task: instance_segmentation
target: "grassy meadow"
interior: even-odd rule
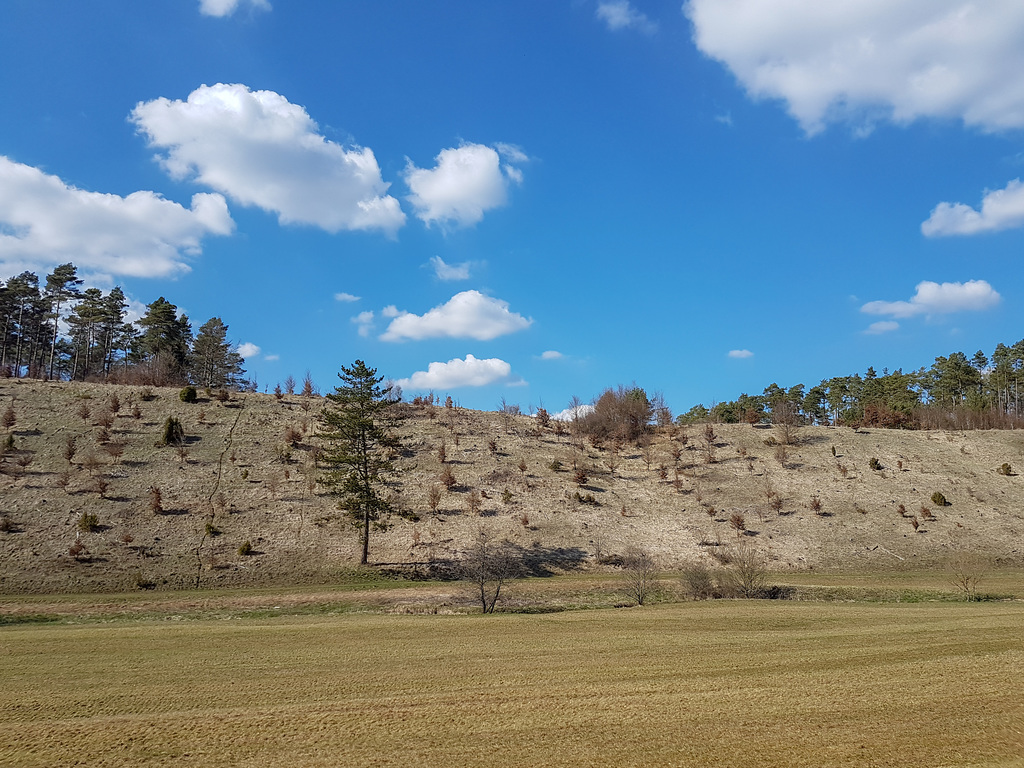
[[[211,618],[172,614],[156,618],[20,624],[0,628],[0,766],[228,766],[648,765],[741,766],[1020,766],[1024,764],[1024,609],[1020,601],[957,603],[718,601],[538,614],[420,615],[361,612]]]

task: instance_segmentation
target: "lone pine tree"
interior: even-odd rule
[[[342,366],[339,376],[343,383],[326,396],[327,402],[320,419],[325,429],[320,436],[326,446],[320,460],[327,466],[324,483],[338,499],[338,507],[347,512],[361,529],[362,554],[360,564],[368,564],[370,524],[384,528],[384,518],[394,511],[386,494],[388,479],[396,473],[391,457],[399,442],[392,432],[398,417],[390,388],[380,386],[385,379],[359,359],[350,367]]]

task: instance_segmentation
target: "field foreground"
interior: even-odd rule
[[[267,766],[403,765],[1024,766],[1024,606],[1018,602],[892,604],[717,601],[617,610],[591,610],[539,615],[381,615],[377,614],[16,626],[0,629],[0,765],[39,766],[236,765],[255,762]]]

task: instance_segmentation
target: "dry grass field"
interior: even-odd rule
[[[1013,431],[945,432],[803,428],[780,462],[772,428],[717,424],[710,463],[700,429],[662,431],[648,450],[586,446],[574,453],[569,437],[521,415],[506,422],[498,413],[408,405],[396,502],[417,519],[401,519],[371,539],[372,562],[406,564],[456,560],[481,525],[518,545],[533,574],[578,572],[593,569],[633,544],[650,550],[666,570],[701,561],[717,569],[716,557],[741,540],[756,545],[777,573],[852,571],[873,573],[940,568],[958,549],[981,553],[998,566],[1022,566],[1024,557],[1024,435]],[[0,379],[0,409],[13,403],[17,423],[7,431],[15,441],[0,477],[0,594],[336,583],[358,559],[358,536],[322,489],[310,460],[322,398],[234,393],[226,403],[202,394],[197,404],[181,403],[176,390]],[[427,499],[443,468],[437,453],[443,441],[456,484],[432,513]],[[167,416],[181,418],[187,437],[185,453],[157,445]],[[96,514],[96,528],[84,532],[77,525],[83,514]],[[570,470],[574,460],[589,476],[581,488]],[[160,512],[153,511],[151,488],[161,490]],[[479,492],[481,509],[471,514],[468,499]],[[729,521],[741,515],[746,529],[740,536]],[[930,500],[937,490],[949,501],[941,508]],[[1004,462],[1015,468],[1009,477],[996,472]],[[68,438],[76,440],[74,456],[66,458]],[[238,553],[245,541],[253,547],[248,557]]]
[[[0,766],[181,766],[445,766],[590,765],[799,766],[1024,766],[1024,606],[1020,602],[895,604],[716,601],[615,610],[589,610],[540,615],[387,615],[360,613],[252,618],[129,620],[0,628]]]

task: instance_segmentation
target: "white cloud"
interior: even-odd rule
[[[471,262],[464,262],[460,264],[448,264],[438,256],[433,256],[429,260],[437,278],[443,281],[456,281],[469,279],[470,273]]]
[[[335,300],[340,302],[347,303],[355,302],[359,301],[361,297],[345,292],[334,293]]]
[[[477,387],[502,382],[508,382],[511,377],[511,364],[497,358],[479,360],[468,353],[464,359],[451,359],[447,363],[433,362],[428,365],[428,371],[416,371],[408,379],[401,379],[396,383],[404,389],[422,390],[435,389],[448,389],[471,386]]]
[[[269,362],[280,361],[280,356],[276,354],[264,355],[264,360]]]
[[[596,13],[597,17],[605,23],[610,31],[616,31],[633,28],[646,34],[653,34],[657,29],[657,25],[644,14],[636,10],[628,0],[607,0],[598,3]]]
[[[964,311],[982,311],[996,306],[1002,298],[985,280],[972,280],[965,283],[937,283],[929,281],[923,281],[917,285],[915,295],[908,301],[873,301],[862,305],[861,311],[868,314],[887,315],[897,318],[906,318],[922,315],[946,314]]]
[[[547,350],[541,354],[540,358],[543,360],[554,360],[561,359],[564,357],[562,353],[555,350]]]
[[[385,341],[418,340],[443,337],[468,338],[484,341],[527,328],[533,321],[510,311],[508,302],[486,296],[474,290],[457,293],[446,303],[432,309],[421,316],[406,312],[401,312],[393,307],[386,308],[382,314],[393,318],[385,332],[380,338]]]
[[[192,178],[224,194],[238,203],[277,213],[281,224],[312,224],[332,233],[342,230],[381,230],[391,235],[406,222],[397,199],[386,194],[389,184],[384,182],[372,150],[361,147],[346,148],[325,138],[305,110],[272,91],[251,91],[243,84],[218,84],[195,89],[185,101],[162,98],[137,104],[130,117],[153,146],[167,151],[157,159],[174,179]]]
[[[829,121],[850,120],[863,126],[873,120],[890,119],[903,125],[919,118],[953,118],[988,131],[1024,127],[1024,80],[1011,74],[1024,71],[1024,4],[1016,0],[829,0],[687,0],[683,10],[693,23],[695,44],[702,52],[727,66],[754,98],[784,99],[790,113],[810,135],[821,130]]]
[[[371,311],[365,311],[360,313],[351,319],[352,323],[356,324],[359,335],[363,337],[369,337],[374,329],[374,313]]]
[[[594,406],[589,404],[582,404],[576,408],[570,407],[554,414],[550,414],[550,418],[557,421],[572,421],[578,418],[583,418],[595,410]]]
[[[238,354],[247,359],[253,358],[259,355],[262,348],[255,344],[248,342],[238,344],[237,350]]]
[[[36,270],[72,260],[81,270],[142,277],[163,277],[190,270],[184,257],[201,253],[201,241],[206,235],[229,235],[235,228],[223,197],[218,194],[201,193],[193,196],[190,210],[151,191],[137,191],[125,197],[81,190],[37,169],[0,156],[0,263],[5,271]]]
[[[926,236],[969,235],[1018,227],[1024,224],[1024,186],[1018,178],[1008,183],[1004,189],[986,192],[983,198],[980,211],[962,203],[939,202],[926,221],[921,224],[921,231]]]
[[[403,176],[412,194],[406,198],[414,207],[418,218],[428,225],[434,222],[443,225],[470,226],[480,221],[486,211],[502,206],[507,202],[507,191],[510,182],[521,183],[522,172],[510,163],[521,162],[524,157],[521,151],[508,145],[497,145],[505,154],[507,162],[502,166],[499,150],[480,144],[464,144],[457,148],[444,149],[436,156],[437,166],[433,169],[420,169],[410,161]]]
[[[891,332],[897,330],[900,326],[898,322],[894,321],[879,321],[869,325],[869,326],[864,332],[868,334],[875,335]]]
[[[747,349],[736,349],[728,352],[728,357],[735,359],[744,359],[752,357],[754,354],[753,352]]]
[[[240,5],[247,5],[256,10],[268,11],[272,9],[268,0],[200,0],[200,10],[201,14],[215,17],[224,17],[232,15]]]

